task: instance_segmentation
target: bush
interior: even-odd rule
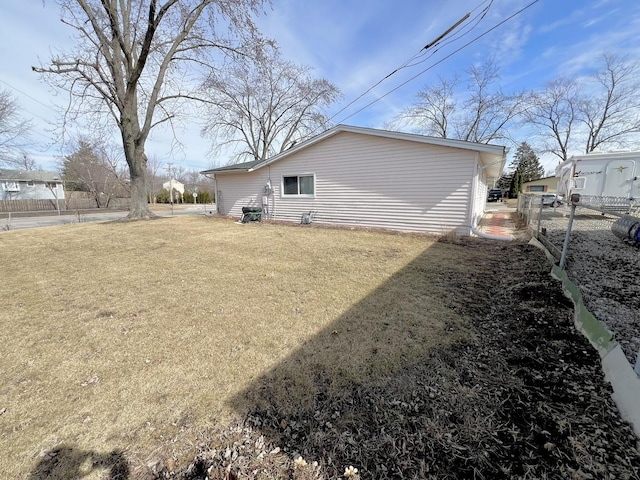
[[[207,191],[197,190],[197,204],[205,204],[212,203],[212,195]],[[164,203],[162,204],[170,203],[170,197],[168,189],[163,189],[155,194],[156,203]],[[193,204],[194,202],[193,192],[189,190],[185,190],[184,194],[180,196],[179,203],[184,203]],[[174,190],[174,202],[176,192]],[[153,196],[151,196],[151,201],[153,201]]]
[[[198,203],[207,204],[212,203],[212,201],[211,194],[207,191],[202,191],[198,190],[198,195],[197,199]]]
[[[206,191],[196,190],[197,195],[196,204],[204,204],[211,203],[211,195]],[[185,190],[184,197],[184,203],[188,203],[192,204],[194,201],[193,192],[189,190]]]
[[[158,203],[170,203],[169,192],[167,189],[162,189],[155,195],[157,204]]]

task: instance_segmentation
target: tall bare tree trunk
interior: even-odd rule
[[[138,135],[130,134],[126,135],[123,131],[123,143],[125,147],[125,157],[129,167],[130,179],[131,205],[127,219],[148,219],[156,216],[149,210],[147,195],[148,191],[147,186],[147,158],[144,152],[143,142],[139,142]]]
[[[147,135],[141,128],[139,123],[137,105],[137,85],[132,85],[127,96],[124,108],[126,112],[118,126],[121,132],[126,162],[129,167],[131,187],[131,204],[127,219],[148,219],[156,216],[149,209],[147,194],[147,158],[144,151],[144,147]]]
[[[131,193],[131,204],[128,218],[133,219],[147,219],[156,216],[150,211],[147,200],[147,183],[145,174],[147,161],[146,157],[142,148],[138,148],[134,153],[135,157],[133,161],[129,163],[130,169]]]

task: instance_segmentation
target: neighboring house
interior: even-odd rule
[[[522,193],[556,193],[558,184],[558,178],[554,176],[546,177],[531,181],[522,183]]]
[[[184,184],[174,179],[172,179],[162,184],[163,188],[169,191],[170,190],[175,190],[179,192],[180,194],[184,194],[185,188],[184,189]]]
[[[0,169],[0,200],[62,200],[65,198],[63,184],[61,177],[58,173],[49,171],[36,171],[14,170]]]
[[[176,202],[180,198],[181,198],[185,191],[184,184],[174,179],[171,179],[163,184],[163,188],[167,190],[171,196],[170,201],[174,201],[174,194]],[[177,196],[179,192],[180,196]]]
[[[310,214],[314,222],[326,224],[377,227],[397,230],[442,233],[452,230],[468,236],[483,214],[489,184],[500,176],[505,160],[505,147],[366,128],[339,125],[268,159],[223,167],[201,172],[214,177],[216,184],[216,203],[220,214],[240,217],[244,206],[262,207],[266,218],[296,222],[308,221]]]

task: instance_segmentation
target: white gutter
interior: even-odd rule
[[[503,161],[504,160],[504,156],[502,159],[496,161],[489,164],[485,165],[481,167],[481,170],[483,170]]]

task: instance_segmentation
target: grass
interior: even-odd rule
[[[122,452],[135,469],[168,452],[186,460],[203,434],[258,406],[264,381],[275,374],[288,380],[274,383],[269,397],[277,397],[283,411],[306,410],[316,394],[318,376],[330,379],[331,391],[358,380],[393,376],[409,359],[424,356],[428,350],[469,337],[466,320],[449,307],[438,277],[444,269],[464,271],[474,251],[421,235],[398,235],[366,231],[273,225],[238,225],[232,221],[198,216],[133,223],[82,224],[0,233],[0,263],[6,276],[0,285],[2,342],[0,352],[0,478],[26,478],[40,460],[63,448],[74,452],[72,465],[58,465],[51,475],[63,478],[72,472],[100,479],[99,459]]]

